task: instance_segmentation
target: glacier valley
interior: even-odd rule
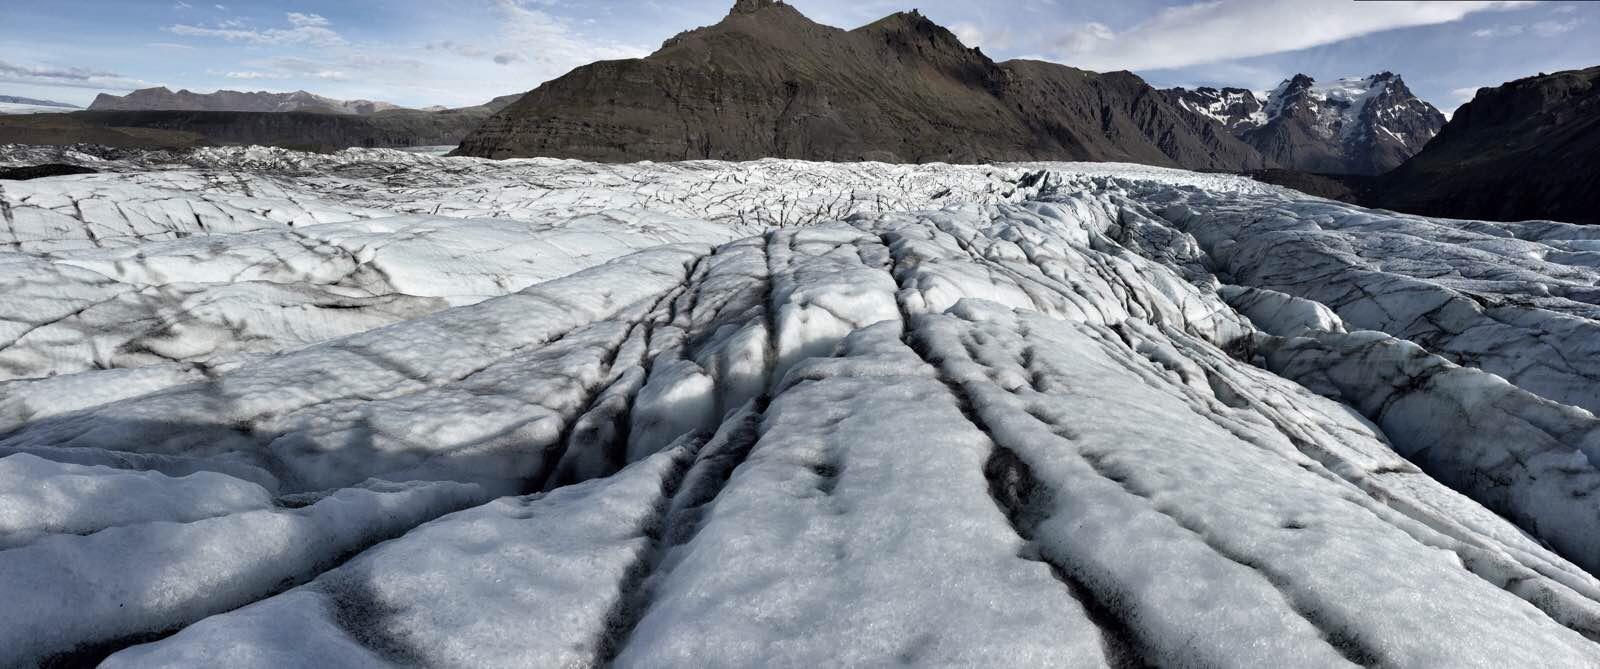
[[[71,161],[100,172],[0,184],[0,666],[101,663],[106,667],[915,666],[1235,667],[1600,665],[1600,271],[1600,228],[1546,222],[1492,223],[1412,217],[1323,200],[1240,177],[1120,164],[902,165],[782,161],[607,165],[548,159],[492,161],[377,149],[314,154],[253,147],[109,155],[0,146],[0,165]]]

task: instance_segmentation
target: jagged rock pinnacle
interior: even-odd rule
[[[752,14],[764,9],[785,4],[780,0],[736,0],[730,12],[730,15],[741,14]]]

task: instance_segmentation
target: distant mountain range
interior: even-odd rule
[[[32,106],[41,107],[54,107],[68,109],[81,109],[81,107],[67,103],[13,96],[0,95],[0,103]]]
[[[79,111],[71,114],[50,113],[0,117],[0,143],[18,143],[67,145],[85,143],[132,148],[183,148],[206,145],[265,145],[316,151],[328,151],[354,147],[454,146],[492,114],[519,98],[520,94],[499,97],[484,104],[456,109],[425,110],[393,108],[358,114],[347,110],[365,108],[357,103],[342,107],[348,111],[332,112],[321,106],[318,111],[231,111],[152,109]],[[126,96],[139,105],[155,99],[147,96]]]
[[[306,112],[362,115],[402,108],[392,103],[364,100],[338,100],[313,94],[302,90],[289,93],[247,92],[224,90],[204,94],[183,90],[175,92],[163,87],[136,90],[124,96],[100,94],[87,109],[91,111],[137,111],[160,110],[196,111],[269,112]]]
[[[892,162],[1046,160],[1122,161],[1195,168],[1241,170],[1265,165],[1258,153],[1221,127],[1183,110],[1131,72],[1095,73],[1037,60],[997,63],[916,12],[898,13],[849,32],[816,23],[777,0],[740,0],[721,23],[676,35],[647,58],[592,63],[542,85],[489,120],[463,142],[456,154],[494,158],[548,156],[604,161],[785,158],[842,161],[877,160]]]
[[[1391,170],[1422,149],[1447,121],[1440,111],[1411,93],[1399,75],[1384,72],[1363,78],[1338,80],[1323,87],[1303,73],[1287,80],[1265,96],[1240,88],[1169,89],[1164,92],[1182,109],[1220,122],[1227,130],[1257,150],[1268,163],[1280,167],[1315,173],[1375,175]]]

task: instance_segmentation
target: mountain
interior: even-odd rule
[[[206,95],[185,90],[174,92],[164,87],[135,90],[124,97],[100,93],[88,109],[92,111],[136,111],[159,110],[267,112],[309,112],[362,115],[402,108],[391,103],[362,100],[337,100],[302,91],[289,93],[245,92],[221,90]]]
[[[318,151],[331,151],[347,148],[455,146],[486,119],[519,98],[522,94],[505,95],[473,107],[414,109],[397,108],[386,103],[342,102],[301,92],[273,98],[250,97],[275,94],[234,94],[228,91],[199,96],[183,90],[172,98],[183,104],[272,104],[283,108],[273,111],[230,111],[179,109],[91,110],[72,113],[58,113],[68,110],[30,106],[18,115],[0,116],[0,143],[40,145],[94,144],[123,148],[170,149],[209,145],[260,145]],[[95,104],[111,99],[110,106],[156,104],[160,89],[147,89],[123,98],[102,95]],[[288,108],[307,101],[324,100],[302,111]],[[0,103],[0,115],[8,111]]]
[[[1255,92],[1241,88],[1225,87],[1220,89],[1209,87],[1201,87],[1191,90],[1179,87],[1162,91],[1174,104],[1187,111],[1218,121],[1231,133],[1237,136],[1261,126],[1267,120],[1264,108],[1266,100]]]
[[[1418,154],[1381,179],[1373,203],[1386,208],[1429,215],[1494,220],[1550,219],[1600,225],[1600,126],[1600,67],[1526,77],[1494,88],[1481,88],[1472,100],[1458,109],[1443,130]]]
[[[69,109],[81,109],[79,106],[66,103],[13,96],[0,95],[0,103],[34,106],[39,107],[53,107]]]
[[[62,113],[79,109],[79,107],[65,103],[21,97],[0,95],[0,116]]]
[[[1389,171],[1422,149],[1446,122],[1442,113],[1410,92],[1399,75],[1384,72],[1364,78],[1339,80],[1328,86],[1318,86],[1312,78],[1301,73],[1283,82],[1267,96],[1261,109],[1245,121],[1236,116],[1224,117],[1235,122],[1238,136],[1278,166],[1305,172],[1372,175]]]
[[[1213,169],[1246,169],[1263,165],[1257,153],[1222,129],[1196,120],[1138,77],[1126,72],[1100,74],[1038,61],[995,62],[915,11],[895,14],[850,32],[816,23],[777,0],[740,0],[721,23],[676,35],[648,58],[595,62],[540,86],[489,120],[463,142],[457,154],[494,158],[549,156],[614,162],[644,160],[795,158],[838,161],[973,162],[1037,159],[1119,161]]]
[[[67,114],[34,114],[26,116],[0,116],[0,143],[51,145],[99,144],[127,148],[180,148],[202,145],[259,145],[325,151],[356,147],[454,146],[494,112],[482,107],[436,112],[396,109],[361,115],[302,112],[238,112],[161,110],[139,111],[86,111]]]

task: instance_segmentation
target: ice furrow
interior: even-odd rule
[[[2,353],[16,379],[0,382],[0,482],[0,583],[0,596],[20,594],[24,616],[0,607],[0,665],[110,658],[108,665],[575,666],[931,665],[1152,666],[1591,666],[1600,662],[1600,582],[1591,575],[1599,451],[1587,402],[1585,329],[1600,321],[1600,234],[1554,223],[1494,224],[1405,217],[1318,201],[1234,177],[1118,165],[905,166],[787,162],[600,165],[539,159],[496,163],[364,150],[324,156],[260,149],[203,149],[168,158],[112,157],[97,175],[19,182],[0,191],[15,249],[0,253],[0,328],[113,298],[75,320],[38,331]]]
[[[840,343],[838,357],[816,357],[797,364],[769,406],[746,460],[732,471],[724,489],[706,506],[694,536],[669,552],[651,603],[617,661],[617,666],[675,666],[687,663],[720,666],[835,660],[849,664],[962,663],[1000,655],[1028,663],[1105,666],[1096,626],[1042,564],[1017,557],[1023,545],[989,497],[981,468],[988,445],[925,365],[899,341],[899,323],[891,320],[858,330]],[[847,410],[848,405],[869,401],[892,409],[886,425]],[[760,629],[784,630],[778,642],[766,645],[737,642]],[[931,596],[938,591],[942,605],[913,611],[906,606]],[[741,570],[719,569],[721,564],[740,564]]]
[[[615,623],[613,617],[637,581],[671,494],[694,461],[694,446],[673,447],[611,476],[537,495],[505,498],[435,520],[363,554],[306,585],[191,626],[161,642],[132,648],[110,658],[104,666],[169,666],[213,662],[239,667],[280,667],[330,662],[352,666],[595,666]],[[277,634],[276,621],[293,621],[293,634]]]
[[[354,488],[336,492],[305,508],[294,510],[260,509],[177,524],[161,522],[113,527],[86,536],[58,535],[0,552],[0,592],[9,604],[0,613],[0,664],[27,664],[55,657],[64,662],[89,661],[149,635],[166,633],[212,614],[223,612],[308,580],[363,548],[398,535],[427,520],[487,500],[480,488],[452,483],[402,485],[384,484],[369,490]],[[74,605],[63,610],[48,603],[66,600]]]

